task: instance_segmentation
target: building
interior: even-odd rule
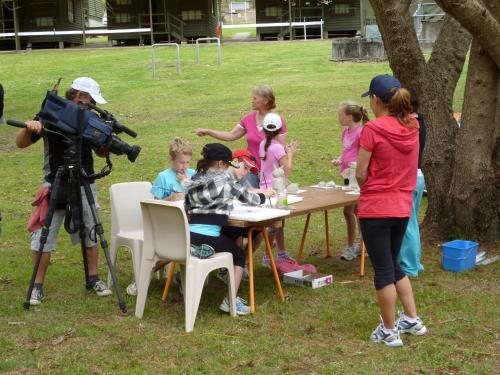
[[[187,1],[177,0],[151,0],[152,10],[153,38],[155,42],[176,41],[185,41],[194,40],[200,37],[215,37],[220,14],[220,8],[218,0],[191,0]],[[150,28],[149,0],[106,0],[108,29],[121,29]],[[142,33],[113,34],[108,37],[120,44],[150,43],[150,32]]]
[[[83,44],[83,34],[79,33],[84,28],[102,25],[102,21],[104,8],[102,0],[0,0],[0,33],[15,33],[17,23],[17,32],[28,33],[19,37],[19,47],[24,48],[28,46],[39,47],[47,47]],[[0,37],[0,47],[11,49],[15,48],[15,36]],[[75,31],[74,34],[45,35],[54,31],[58,32],[67,31]]]
[[[323,0],[296,0],[290,4],[287,0],[255,0],[256,8],[256,23],[287,23],[291,20],[292,22],[315,21],[323,20],[324,24],[323,29],[323,34],[325,38],[339,36],[353,36],[359,31],[363,30],[367,17],[374,17],[368,0],[343,0],[339,1]],[[290,26],[282,26],[280,27],[259,27],[257,30],[257,36],[259,40],[274,39],[290,39]],[[321,34],[320,26],[308,26],[307,31],[308,37],[315,36],[319,37]],[[302,37],[304,33],[303,26],[297,26],[293,28],[293,39]]]

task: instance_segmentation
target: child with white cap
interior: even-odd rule
[[[265,139],[259,144],[259,156],[261,160],[260,179],[260,189],[273,188],[273,171],[277,168],[282,168],[287,177],[291,171],[293,154],[297,151],[297,142],[291,142],[288,146],[283,146],[277,139],[283,126],[281,117],[275,113],[269,113],[264,117],[263,124],[263,130],[265,134]],[[285,249],[284,232],[283,228],[277,228],[275,234],[278,250],[277,259],[289,259],[290,257]],[[269,260],[267,256],[263,256],[263,264],[269,267]]]

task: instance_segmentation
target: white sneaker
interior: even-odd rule
[[[359,247],[353,246],[351,247],[345,247],[341,255],[341,259],[349,261],[353,260],[360,255],[361,252]]]
[[[415,320],[415,322],[410,322],[406,317],[402,311],[399,315],[400,316],[396,324],[397,328],[400,333],[407,333],[418,336],[423,335],[428,331],[422,320],[418,316]]]
[[[42,302],[45,298],[45,296],[42,290],[37,288],[33,288],[31,295],[30,301],[30,305],[34,306],[37,305],[41,304]]]
[[[373,332],[371,336],[371,341],[378,343],[383,343],[388,346],[393,347],[402,347],[403,345],[398,329],[385,329],[382,322]]]
[[[250,313],[250,309],[247,305],[247,301],[239,297],[236,297],[236,311],[237,315],[247,315]],[[230,307],[228,299],[228,297],[225,297],[221,304],[220,303],[219,309],[224,312],[229,313],[230,311]]]
[[[135,282],[132,282],[132,283],[128,285],[126,289],[126,293],[131,296],[136,296],[137,294],[137,287]]]
[[[99,280],[98,281],[97,280],[92,288],[92,290],[96,292],[96,293],[99,297],[103,297],[108,296],[112,294],[112,291],[109,289],[107,287],[104,283],[103,281]]]

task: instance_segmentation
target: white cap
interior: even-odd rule
[[[281,129],[282,125],[282,121],[280,116],[278,114],[274,113],[269,113],[264,117],[263,124],[263,128],[268,131],[275,131]]]
[[[88,93],[95,101],[96,103],[101,104],[105,104],[108,102],[101,96],[101,92],[99,84],[91,78],[87,77],[80,77],[74,80],[71,87],[76,90]]]

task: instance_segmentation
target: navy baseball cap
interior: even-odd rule
[[[222,144],[218,143],[209,143],[211,144],[206,144],[203,148],[201,153],[203,157],[207,160],[212,161],[217,161],[221,160],[228,163],[235,168],[240,168],[232,163],[233,158],[232,152],[228,147]]]
[[[365,97],[369,95],[374,95],[378,97],[387,102],[394,95],[394,91],[401,88],[401,83],[394,77],[387,74],[379,75],[373,78],[370,83],[369,90],[360,96]]]

